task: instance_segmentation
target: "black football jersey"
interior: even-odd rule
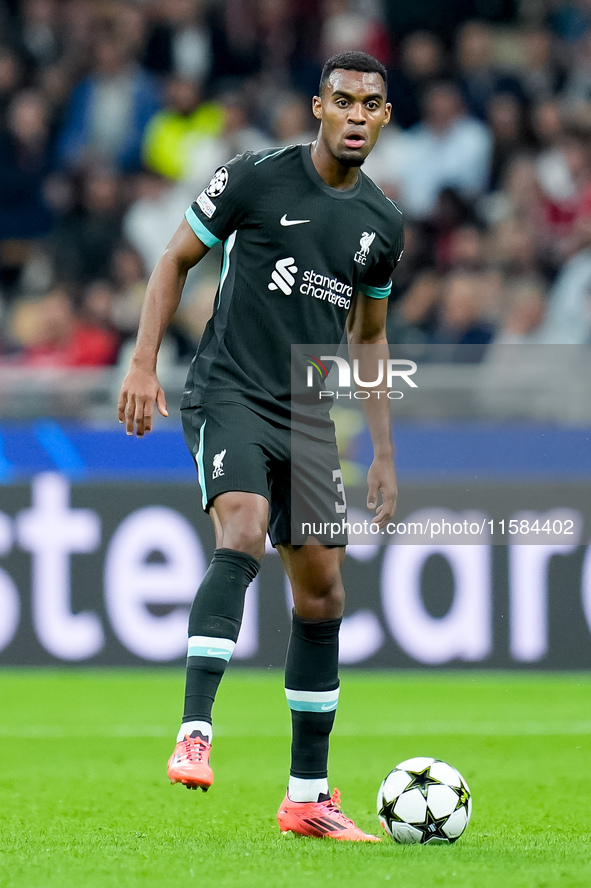
[[[186,212],[186,219],[199,239],[209,247],[223,241],[223,261],[215,306],[190,369],[181,407],[196,407],[212,399],[245,403],[261,414],[280,422],[289,421],[291,402],[291,346],[297,344],[340,344],[348,315],[358,290],[377,299],[389,297],[391,274],[403,251],[402,213],[362,171],[354,188],[339,191],[327,185],[312,164],[310,144],[239,155],[217,171],[210,183]]]

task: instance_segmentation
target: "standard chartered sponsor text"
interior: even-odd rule
[[[341,308],[348,309],[350,308],[353,291],[351,286],[336,278],[332,278],[310,270],[306,270],[303,275],[303,281],[300,287],[300,292],[304,295],[312,295],[316,298],[336,305]]]

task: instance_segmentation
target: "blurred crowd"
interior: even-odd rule
[[[309,107],[325,58],[344,49],[363,49],[387,65],[393,116],[364,168],[406,214],[406,245],[389,308],[388,341],[407,344],[586,343],[591,337],[591,0],[547,0],[518,6],[500,23],[473,16],[469,1],[461,4],[467,15],[450,31],[431,29],[428,14],[420,28],[396,30],[387,0],[0,0],[0,363],[36,367],[99,366],[116,363],[136,331],[146,279],[186,209],[220,164],[239,152],[314,140],[316,126]],[[211,311],[220,263],[214,250],[190,276],[166,343],[173,362],[193,352]]]

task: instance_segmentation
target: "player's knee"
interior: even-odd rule
[[[246,553],[260,561],[264,558],[265,550],[265,541],[266,529],[259,522],[245,515],[242,520],[233,521],[223,529],[221,545],[225,548],[229,548]]]
[[[342,618],[344,611],[344,596],[331,594],[326,596],[315,596],[307,595],[296,598],[295,612],[301,619],[313,621],[324,621]]]
[[[298,587],[293,588],[296,613],[303,619],[318,620],[326,620],[338,618],[344,613],[345,592],[339,575],[335,576],[329,576],[317,577]]]
[[[320,557],[314,557],[310,564],[306,579],[308,587],[316,597],[337,597],[344,594],[341,576],[341,568],[343,557],[341,549],[324,549],[317,547],[310,552],[314,555],[322,553]]]
[[[265,549],[265,542],[268,520],[268,504],[264,498],[241,494],[237,492],[231,492],[216,498],[212,512],[216,534],[216,543],[218,547],[229,548],[246,553],[260,561],[264,557]]]
[[[236,543],[230,547],[251,555],[261,562],[265,554],[265,534],[249,533],[247,530],[239,534]]]

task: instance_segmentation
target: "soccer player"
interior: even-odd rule
[[[390,117],[385,70],[377,60],[362,52],[346,52],[325,63],[312,111],[320,123],[315,143],[240,155],[216,171],[208,187],[196,198],[156,266],[148,282],[131,369],[122,386],[117,410],[128,434],[141,437],[152,428],[154,405],[167,417],[165,395],[156,374],[156,359],[162,336],[178,305],[187,272],[218,242],[224,242],[223,261],[215,308],[190,369],[181,408],[186,441],[196,463],[204,508],[212,516],[217,546],[190,611],[184,716],[167,770],[171,781],[207,791],[214,780],[209,761],[212,738],[212,704],[239,635],[246,589],[258,573],[267,534],[279,552],[292,587],[294,607],[285,672],[285,690],[292,717],[291,766],[287,793],[277,815],[280,829],[310,836],[356,841],[374,841],[341,812],[337,791],[330,797],[327,774],[329,740],[339,696],[338,635],[344,607],[344,591],[340,573],[347,536],[294,539],[291,526],[293,497],[310,496],[317,504],[319,520],[333,521],[345,511],[334,432],[321,442],[322,456],[309,461],[299,477],[290,452],[290,346],[299,343],[338,343],[346,329],[350,348],[371,344],[387,357],[385,326],[390,277],[403,251],[402,213],[360,169]],[[395,511],[396,489],[388,400],[376,398],[364,402],[375,455],[368,473],[368,508],[376,511],[373,519],[382,529]]]

